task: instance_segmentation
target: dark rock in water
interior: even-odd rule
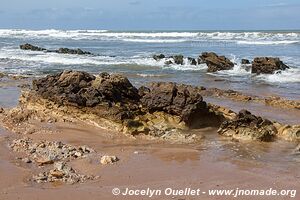
[[[243,59],[240,61],[242,62],[240,63],[245,65],[246,64],[250,64],[250,61],[247,59]]]
[[[234,63],[232,63],[229,59],[224,56],[219,56],[216,54],[212,52],[204,52],[198,59],[198,63],[200,64],[204,62],[205,63],[207,64],[208,68],[208,72],[214,72],[222,70],[229,70],[233,68],[234,67]]]
[[[27,44],[20,45],[20,49],[24,50],[39,51],[45,51],[46,49],[36,46],[26,43]]]
[[[197,65],[197,63],[196,59],[189,57],[188,56],[188,61],[189,61],[191,65]]]
[[[156,54],[158,55],[153,55],[153,60],[154,58],[157,62],[158,61],[165,58],[165,55],[163,54]]]
[[[70,54],[87,55],[93,54],[91,52],[80,50],[82,49],[73,49],[65,48],[61,48],[57,50],[47,50],[47,49],[36,46],[26,43],[27,44],[20,45],[20,49],[24,50],[39,51],[43,51],[51,53],[55,53]]]
[[[275,71],[280,70],[285,70],[289,68],[289,67],[282,62],[279,58],[267,57],[256,57],[258,58],[254,58],[254,60],[252,64],[252,73],[259,74],[273,74]]]
[[[241,110],[235,118],[236,119],[224,121],[220,127],[219,131],[218,129],[219,134],[226,136],[232,137],[238,139],[252,140],[256,140],[268,142],[273,140],[277,132],[277,130],[274,126],[272,122],[266,119],[261,118],[251,114],[249,111],[245,110]]]
[[[48,76],[44,78],[33,81],[33,89],[40,95],[44,98],[55,102],[61,105],[65,105],[84,106],[91,107],[95,106],[101,102],[107,102],[111,103],[131,101],[138,101],[139,99],[138,90],[132,86],[128,79],[120,75],[110,75],[106,73],[102,73],[96,79],[96,77],[85,72],[71,71],[65,71],[59,74]]]
[[[171,57],[174,59],[174,63],[178,65],[183,65],[184,60],[184,56],[182,55],[175,55]]]
[[[162,111],[172,115],[180,116],[182,121],[184,121],[187,125],[200,126],[207,125],[215,122],[214,116],[210,113],[207,105],[200,94],[201,89],[195,87],[173,83],[168,83],[163,82],[159,83],[153,83],[150,87],[151,91],[145,94],[141,99],[142,105],[146,108],[151,112]]]
[[[166,60],[164,64],[166,65],[170,65],[175,64],[171,61],[173,60],[167,60],[167,62]]]
[[[61,48],[55,52],[58,52],[56,53],[67,54],[73,54],[84,55],[88,54],[87,55],[91,54],[90,52],[81,50],[82,49],[73,49],[65,48]]]

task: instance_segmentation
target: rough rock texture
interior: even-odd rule
[[[90,55],[91,53],[92,52],[84,51],[82,50],[78,48],[79,49],[77,49],[61,48],[55,51],[58,53],[65,54],[71,54],[86,55]]]
[[[209,112],[209,109],[206,103],[200,94],[201,89],[199,88],[180,84],[159,82],[161,83],[154,83],[150,85],[150,92],[144,95],[141,99],[142,105],[146,108],[151,112],[162,111],[167,113],[173,115],[179,116],[181,121],[185,122],[187,125],[192,126],[195,124],[200,123],[206,124],[207,122],[206,117],[211,117],[211,122],[215,123],[213,114]]]
[[[246,64],[250,64],[250,61],[247,59],[242,59],[241,62],[241,64],[245,65]]]
[[[272,141],[277,133],[277,129],[276,128],[271,121],[256,116],[251,114],[249,111],[245,110],[241,110],[235,118],[236,119],[224,121],[221,126],[219,130],[218,129],[219,134],[237,139],[246,140],[254,140],[263,141],[267,142]]]
[[[267,57],[256,57],[258,58],[254,58],[254,60],[252,63],[252,73],[259,74],[272,74],[276,71],[281,70],[285,70],[289,68],[289,67],[282,62],[279,58]]]
[[[184,61],[184,56],[182,55],[176,55],[172,56],[173,59],[175,64],[179,65],[183,65]]]
[[[26,43],[27,44],[20,45],[20,49],[24,50],[39,51],[44,51],[47,49],[36,46]]]
[[[106,156],[102,156],[100,160],[100,162],[102,165],[113,164],[119,160],[116,156],[110,156],[104,155]]]
[[[234,63],[232,63],[229,59],[224,56],[219,56],[215,53],[211,52],[205,52],[201,55],[199,56],[198,61],[199,65],[201,63],[206,63],[208,67],[208,72],[214,72],[222,70],[229,70],[233,68],[234,67]]]
[[[10,143],[10,148],[14,151],[19,152],[23,152],[27,154],[28,155],[30,160],[37,164],[41,166],[43,165],[52,164],[57,161],[74,159],[79,158],[81,158],[88,154],[95,152],[94,150],[88,147],[84,146],[77,147],[62,143],[63,142],[57,141],[52,142],[48,141],[45,141],[35,142],[28,138],[22,138],[24,139],[19,139],[13,140],[11,144]]]
[[[255,100],[260,101],[261,99],[241,94],[238,92],[230,90],[225,91],[216,89],[208,89],[181,84],[161,82],[157,83],[152,83],[147,86],[143,86],[138,89],[133,86],[126,77],[116,74],[110,75],[106,73],[102,73],[96,76],[84,72],[72,71],[64,71],[64,72],[39,79],[33,82],[33,89],[22,94],[20,98],[20,106],[5,113],[5,116],[12,121],[12,126],[7,128],[14,130],[13,124],[19,124],[15,127],[25,127],[29,134],[35,133],[35,129],[31,130],[28,121],[38,119],[36,120],[51,122],[62,122],[66,121],[71,122],[81,121],[108,129],[114,130],[133,135],[143,134],[152,137],[165,139],[176,140],[181,143],[196,141],[201,138],[196,135],[187,133],[189,129],[208,127],[221,127],[219,131],[220,135],[230,136],[235,138],[252,139],[263,141],[268,141],[272,140],[277,132],[297,138],[299,134],[296,129],[289,128],[288,131],[278,131],[283,125],[280,124],[275,126],[273,122],[253,115],[247,111],[242,111],[238,114],[228,109],[212,104],[208,104],[203,100],[202,95],[225,96],[229,98],[245,101]]]
[[[54,168],[52,170],[40,173],[37,175],[33,176],[33,181],[37,182],[38,183],[57,182],[63,182],[69,184],[82,183],[88,180],[93,180],[99,178],[99,177],[83,175],[76,172],[73,168],[69,166],[64,162],[58,162],[54,164]]]
[[[153,60],[154,58],[157,62],[158,61],[165,58],[165,55],[163,54],[156,54],[158,55],[153,55]]]
[[[93,107],[100,103],[106,102],[110,103],[138,101],[139,99],[138,90],[130,83],[128,79],[120,75],[110,75],[106,73],[102,73],[96,79],[96,77],[85,72],[69,71],[65,71],[57,75],[49,76],[45,78],[40,79],[33,82],[33,89],[40,95],[44,98],[51,100],[58,104]]]
[[[48,118],[52,121],[74,121],[78,120],[94,124],[98,126],[128,133],[132,135],[143,134],[168,138],[172,136],[182,138],[179,132],[188,128],[212,126],[217,127],[220,125],[222,119],[207,107],[200,94],[201,88],[171,83],[154,83],[149,88],[144,86],[138,90],[130,83],[126,77],[116,74],[110,75],[106,73],[102,73],[96,76],[91,75],[84,72],[72,71],[65,71],[58,74],[45,77],[34,81],[32,90],[23,93],[20,99],[20,106],[15,112],[18,118],[12,117],[17,124],[33,118],[38,119]],[[191,135],[185,138],[196,138]]]
[[[93,53],[86,51],[84,51],[80,49],[73,49],[65,48],[61,48],[57,50],[47,50],[47,49],[36,46],[26,43],[27,44],[20,45],[20,49],[24,50],[39,51],[51,52],[65,54],[69,54],[86,55],[90,55]]]
[[[276,127],[278,131],[278,137],[284,138],[285,140],[294,141],[300,141],[300,125],[295,125],[293,126],[289,125],[273,124],[278,127]]]

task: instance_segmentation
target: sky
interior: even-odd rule
[[[300,0],[197,0],[8,0],[0,0],[1,5],[0,10],[0,28],[37,29],[94,29],[117,30],[270,30],[293,29],[300,29]]]

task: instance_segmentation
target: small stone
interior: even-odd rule
[[[21,160],[25,163],[31,163],[32,161],[28,158],[24,158]]]
[[[56,178],[60,179],[64,177],[65,173],[64,175],[64,172],[60,171],[55,169],[56,170],[52,170],[50,171],[50,175],[51,175]]]
[[[64,169],[65,165],[65,163],[63,162],[56,162],[54,165],[54,169],[60,170],[60,171]]]
[[[53,164],[54,162],[52,159],[48,158],[41,158],[35,161],[41,166],[49,164]]]
[[[78,158],[76,157],[82,157],[83,154],[80,152],[75,152],[74,157]]]
[[[110,156],[104,155],[106,156],[102,156],[100,162],[102,165],[112,164],[118,161],[119,159],[115,156]]]
[[[0,108],[0,113],[4,113],[5,112],[3,108],[1,106]]]

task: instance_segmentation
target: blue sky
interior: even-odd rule
[[[39,29],[57,28],[58,29],[99,29],[122,30],[218,30],[261,29],[265,30],[270,29],[300,29],[300,0],[197,0],[93,0],[8,0],[0,0],[1,4],[0,11],[0,28],[16,28]]]

